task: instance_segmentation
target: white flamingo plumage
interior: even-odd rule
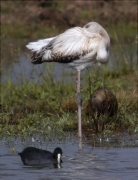
[[[80,78],[81,70],[82,70],[87,67],[92,66],[95,62],[105,63],[107,62],[109,58],[110,38],[108,34],[104,28],[99,24],[96,22],[90,22],[81,28],[82,27],[75,27],[67,30],[63,33],[51,38],[40,40],[36,42],[32,42],[27,45],[27,48],[31,50],[33,52],[32,59],[32,63],[35,64],[40,64],[44,62],[57,62],[66,64],[70,66],[71,67],[76,69],[78,73],[77,89],[78,105],[78,135],[81,139],[82,135],[81,114],[81,105],[82,107],[80,92]]]

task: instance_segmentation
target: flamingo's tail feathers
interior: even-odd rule
[[[40,64],[44,62],[43,59],[44,52],[43,48],[44,50],[44,46],[41,50],[42,51],[35,51],[32,55],[31,59],[32,59],[31,63],[36,64]]]
[[[46,48],[49,43],[53,38],[50,38],[46,39],[40,40],[36,42],[32,42],[25,46],[27,47],[27,48],[33,52],[33,54],[31,58],[32,60],[31,62],[34,64],[40,64],[44,62],[45,61],[49,61],[50,55],[50,51],[46,49]]]

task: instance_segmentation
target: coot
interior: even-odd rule
[[[50,151],[43,150],[33,147],[28,147],[26,148],[20,153],[17,154],[20,155],[21,159],[25,166],[26,165],[32,165],[30,166],[36,165],[40,166],[52,163],[53,164],[55,164],[60,165],[62,162],[61,158],[62,154],[62,149],[58,147],[56,148],[55,149],[53,153],[49,152]],[[60,167],[59,165],[58,167]]]

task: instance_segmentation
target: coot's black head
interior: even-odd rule
[[[58,147],[56,148],[55,149],[53,153],[53,158],[55,158],[59,164],[62,163],[61,157],[62,155],[62,149]]]

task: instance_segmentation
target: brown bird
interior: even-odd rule
[[[117,112],[118,108],[118,105],[117,100],[115,96],[110,90],[103,88],[99,88],[95,90],[91,96],[91,97],[88,101],[86,107],[86,115],[91,115],[91,113],[97,113],[99,117],[100,115],[101,114],[108,114],[109,118],[110,117],[114,116]]]
[[[110,90],[103,88],[99,88],[95,90],[91,96],[91,97],[88,101],[86,105],[86,115],[90,116],[91,115],[93,117],[96,130],[97,133],[98,131],[98,120],[96,121],[97,116],[98,118],[102,115],[107,114],[109,118],[110,117],[114,116],[117,112],[118,108],[118,105],[117,100],[115,96]],[[102,125],[102,131],[104,128],[104,121]]]

